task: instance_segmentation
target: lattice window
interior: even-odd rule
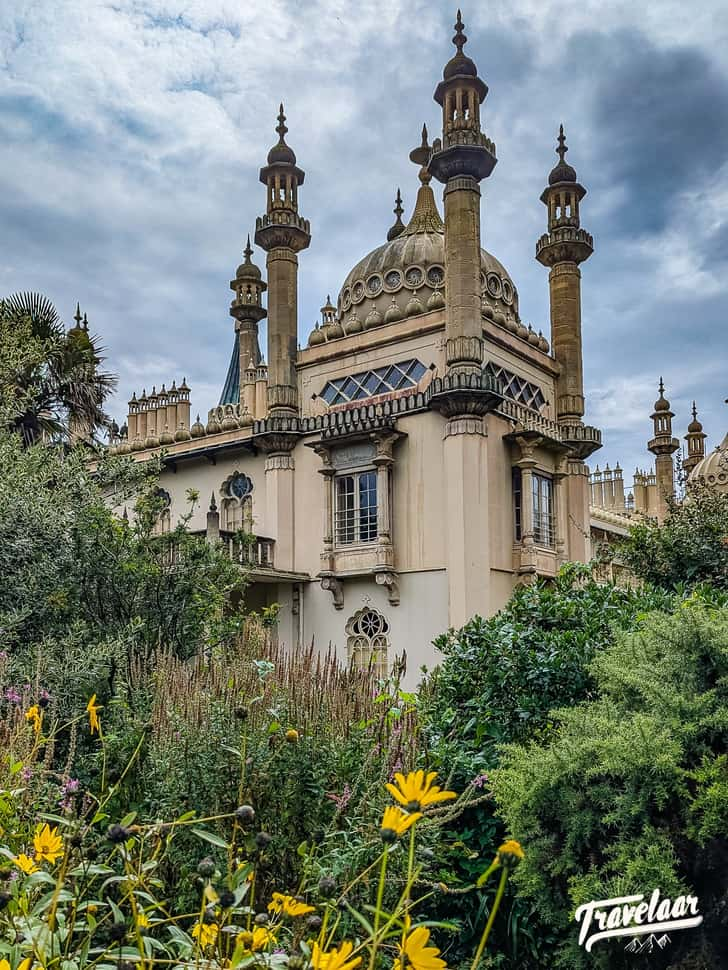
[[[502,382],[504,396],[535,410],[540,410],[545,404],[546,400],[540,387],[515,374],[489,360],[484,369],[487,375]]]
[[[389,673],[389,640],[390,626],[387,619],[375,610],[367,608],[357,612],[347,623],[346,630],[348,635],[347,646],[350,664],[355,668],[374,671],[380,677],[387,677]]]
[[[426,371],[426,366],[416,359],[412,359],[352,375],[346,376],[327,383],[321,392],[321,396],[330,406],[377,396],[401,390],[415,387]]]

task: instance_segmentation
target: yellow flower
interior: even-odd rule
[[[42,725],[42,713],[37,705],[33,705],[26,711],[25,716],[27,721],[32,722],[35,733],[39,735]]]
[[[437,947],[427,946],[430,936],[430,932],[428,928],[421,926],[408,933],[400,947],[400,955],[394,964],[394,970],[435,970],[446,970],[446,962],[439,957],[440,951]]]
[[[390,783],[386,783],[386,788],[395,800],[411,812],[417,812],[429,805],[452,799],[457,797],[455,792],[442,790],[433,783],[437,776],[437,772],[429,772],[426,777],[423,770],[408,773],[406,777],[400,772],[395,774],[396,786]]]
[[[252,952],[257,952],[265,949],[268,945],[276,942],[275,934],[269,929],[265,927],[255,927],[252,932],[246,931],[239,933],[236,938],[236,942],[244,946],[247,951]]]
[[[63,840],[58,834],[57,825],[51,830],[48,824],[37,826],[33,840],[35,851],[35,857],[36,861],[44,860],[53,863],[63,855]]]
[[[385,809],[380,828],[381,835],[384,841],[394,841],[411,827],[422,816],[421,812],[406,813],[396,806],[389,806]]]
[[[313,942],[311,961],[312,970],[352,970],[362,962],[362,957],[348,959],[353,949],[353,944],[349,941],[343,941],[339,948],[334,948],[326,952],[321,949],[317,942]]]
[[[98,713],[102,708],[100,705],[96,704],[96,695],[94,692],[87,705],[86,710],[89,716],[90,733],[93,735],[97,731],[100,735],[100,723]]]
[[[30,857],[25,854],[21,854],[12,861],[26,874],[31,874],[39,870],[38,868]]]
[[[518,841],[511,839],[503,843],[497,850],[497,861],[506,868],[513,868],[526,857],[523,849]]]
[[[277,914],[282,913],[288,916],[295,917],[302,916],[315,911],[315,907],[311,906],[300,901],[289,895],[282,894],[278,892],[273,892],[272,900],[268,905],[268,910],[273,913]]]
[[[285,739],[290,743],[296,743],[299,739],[299,733],[296,729],[290,728],[285,733]]]
[[[197,923],[192,930],[192,937],[198,940],[199,945],[203,950],[210,946],[214,945],[217,939],[219,928],[216,923]]]
[[[17,970],[28,970],[32,967],[33,961],[33,957],[27,957],[18,964]],[[42,968],[39,969],[42,970]]]
[[[11,970],[10,964],[7,959],[4,959],[0,960],[0,970]]]
[[[137,915],[137,926],[141,928],[150,927],[149,919],[144,912],[139,912]]]

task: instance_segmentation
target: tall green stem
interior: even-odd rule
[[[382,909],[388,854],[388,847],[385,845],[382,856],[374,919],[374,929],[371,952],[370,953],[369,970],[374,970],[375,960],[379,944],[378,938],[380,919]]]
[[[491,911],[480,941],[471,966],[471,970],[476,970],[480,962],[493,924],[503,896],[508,876],[508,872],[507,868],[503,868],[499,884]]]

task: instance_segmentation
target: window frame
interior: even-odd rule
[[[533,470],[532,474],[531,488],[532,520],[534,544],[549,549],[555,548],[555,532],[554,484],[553,477],[542,472]],[[547,508],[543,510],[544,497],[546,501]]]
[[[333,517],[332,528],[335,548],[339,549],[360,546],[369,547],[379,539],[378,524],[379,502],[377,468],[368,467],[359,469],[342,471],[334,476]],[[351,491],[345,494],[351,498],[351,506],[341,507],[341,485],[348,480],[352,483]],[[362,494],[373,496],[373,502],[362,503]],[[367,481],[368,488],[362,489],[362,479]]]

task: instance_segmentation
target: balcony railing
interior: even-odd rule
[[[221,530],[220,539],[229,558],[233,561],[248,568],[274,570],[274,552],[275,540],[261,536],[249,535]]]

